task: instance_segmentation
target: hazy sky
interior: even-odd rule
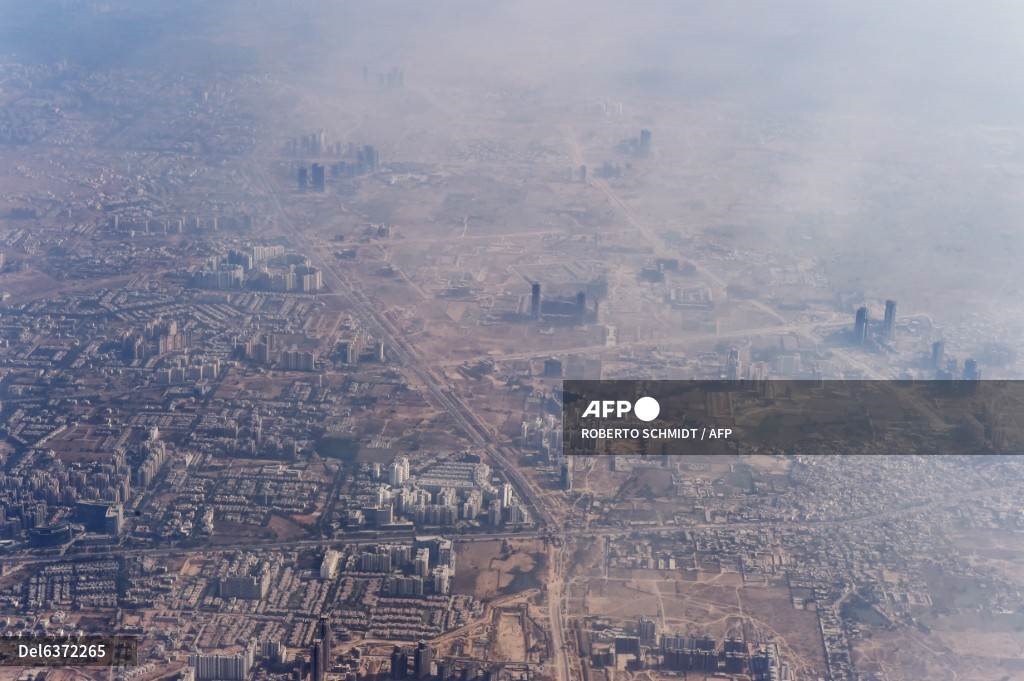
[[[229,2],[0,2],[0,52],[41,59],[64,57],[87,66],[271,72],[321,88],[366,63],[400,65],[420,87],[460,87],[480,94],[500,88],[527,89],[571,102],[593,97],[616,97],[652,110],[659,100],[728,113],[725,128],[753,123],[784,128],[800,144],[796,160],[761,169],[778,179],[770,194],[753,196],[821,226],[815,246],[847,257],[832,273],[843,286],[868,288],[871,295],[908,297],[911,281],[936,296],[947,290],[1024,300],[1024,281],[1019,273],[1024,244],[1018,224],[1024,216],[1021,120],[1024,115],[1024,6],[1007,0],[888,0],[666,1],[625,3],[611,0],[486,2],[291,2],[260,0]],[[725,178],[741,187],[746,177]]]
[[[551,3],[534,0],[511,2],[327,2],[300,3],[260,0],[241,2],[33,2],[1,1],[0,51],[49,58],[59,54],[87,63],[128,66],[158,60],[170,65],[201,64],[204,58],[254,66],[284,64],[334,68],[336,58],[391,56],[456,79],[486,74],[496,79],[546,86],[585,84],[648,88],[660,94],[686,96],[701,91],[755,100],[774,107],[886,106],[897,112],[931,116],[965,116],[978,121],[1012,123],[1021,112],[1024,7],[1010,1],[982,0],[968,3],[945,0],[857,1],[780,0],[761,3],[733,0],[712,3],[683,0],[629,3],[594,0]]]

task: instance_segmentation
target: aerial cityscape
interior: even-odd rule
[[[346,2],[91,0],[1,1],[0,39],[0,679],[166,681],[858,681],[1024,679],[1024,452],[1015,446],[1022,402],[992,398],[946,424],[928,397],[912,405],[923,422],[956,440],[955,453],[912,431],[896,444],[755,447],[725,442],[717,454],[563,448],[563,386],[602,381],[997,383],[1024,379],[1024,233],[1019,229],[1024,171],[1018,8],[986,0],[977,15],[944,0],[940,18],[925,3],[695,2],[605,3]],[[131,641],[131,664],[27,664],[7,657],[2,641],[87,636]],[[818,422],[876,433],[889,422],[855,399]],[[727,404],[726,419],[748,425],[788,397],[781,388]]]

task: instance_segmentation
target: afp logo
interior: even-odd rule
[[[590,402],[582,413],[582,417],[608,418],[612,417],[623,418],[631,412],[641,421],[650,422],[657,418],[660,412],[660,405],[654,397],[645,396],[638,399],[634,404],[627,400],[594,400]]]

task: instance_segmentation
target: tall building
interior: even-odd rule
[[[232,655],[192,653],[187,661],[194,672],[195,681],[246,681],[254,661],[255,653],[255,646],[253,641],[243,652]]]
[[[418,645],[415,651],[414,662],[414,675],[416,679],[422,679],[429,678],[432,674],[433,650],[426,642],[421,640]]]
[[[981,379],[981,371],[976,360],[972,358],[967,358],[964,363],[963,374],[963,380],[973,381]]]
[[[75,506],[74,517],[77,522],[81,522],[89,532],[102,533],[117,536],[121,533],[123,522],[123,512],[121,504],[108,502],[94,501],[78,501]]]
[[[885,308],[883,328],[884,337],[886,341],[894,340],[895,332],[896,308],[897,302],[890,299],[885,301]]]
[[[292,270],[295,276],[295,285],[297,289],[303,292],[318,292],[323,286],[322,272],[318,268],[310,266],[298,266]]]
[[[437,543],[436,556],[436,560],[439,565],[454,567],[456,554],[454,550],[454,545],[451,539],[438,538]]]
[[[446,594],[450,593],[450,587],[452,572],[451,568],[443,565],[437,567],[432,570],[433,586],[433,590],[435,594]]]
[[[739,349],[733,346],[729,351],[728,359],[726,365],[726,378],[733,381],[742,379],[742,363],[739,354]]]
[[[326,616],[321,616],[318,622],[315,636],[321,640],[321,655],[325,671],[329,669],[333,663],[332,651],[333,639],[331,627],[330,618]]]
[[[428,577],[430,574],[430,554],[428,548],[417,549],[415,557],[413,561],[414,567],[413,573],[420,577]]]
[[[285,253],[284,247],[279,245],[256,245],[252,247],[252,259],[254,264],[265,262],[273,258],[282,257]]]
[[[312,182],[313,190],[317,192],[325,192],[325,169],[323,165],[315,162],[312,166]]]
[[[374,172],[378,169],[379,163],[379,155],[376,149],[371,145],[366,145],[357,153],[357,159],[364,172]]]
[[[931,356],[931,366],[935,369],[941,369],[943,365],[944,353],[944,341],[940,340],[932,343]]]
[[[349,340],[341,341],[339,344],[339,355],[342,363],[350,365],[358,363],[359,350],[358,339],[351,339]]]
[[[269,588],[271,575],[269,570],[263,564],[255,564],[250,566],[244,566],[238,573],[221,576],[218,581],[218,595],[223,599],[238,598],[252,600],[258,600],[266,597]]]
[[[410,471],[409,460],[405,457],[398,457],[391,465],[389,472],[389,484],[393,487],[400,487],[409,479]]]
[[[334,550],[328,549],[325,554],[320,566],[319,574],[321,579],[331,579],[336,576],[338,569],[338,565],[341,558],[341,553]]]
[[[397,596],[423,596],[425,592],[424,587],[424,581],[422,577],[414,576],[405,577],[405,576],[396,575],[388,578],[387,589],[387,593]]]
[[[514,503],[504,509],[505,518],[509,524],[522,524],[528,522],[529,518],[525,508],[520,503]]]
[[[304,166],[298,168],[297,173],[297,184],[299,192],[303,192],[307,191],[309,184],[308,169]]]
[[[488,506],[488,523],[493,527],[497,527],[501,525],[503,520],[502,513],[503,509],[499,499],[493,499]]]
[[[540,319],[540,281],[535,281],[530,286],[530,316],[536,319]]]
[[[233,249],[228,252],[227,261],[229,264],[242,266],[244,270],[251,270],[255,264],[251,253]]]
[[[324,681],[325,675],[325,661],[323,641],[318,638],[313,641],[310,651],[310,681]]]
[[[650,647],[654,646],[657,640],[657,628],[656,623],[653,619],[643,616],[639,616],[637,630],[641,645]]]
[[[268,659],[275,664],[281,664],[287,657],[288,648],[278,640],[274,639],[270,640],[264,640],[260,641],[260,655]]]
[[[390,678],[394,680],[402,679],[406,677],[408,672],[408,653],[403,649],[396,646],[393,650],[391,656],[391,661]]]
[[[867,342],[868,311],[867,307],[863,306],[856,310],[854,330],[853,332],[854,338],[854,343],[858,345],[863,345]]]
[[[742,674],[746,671],[749,652],[747,644],[743,641],[735,639],[729,639],[724,642],[723,649],[721,655],[724,659],[726,672],[731,675],[737,675]]]

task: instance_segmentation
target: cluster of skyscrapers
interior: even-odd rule
[[[244,651],[234,654],[203,654],[195,653],[189,656],[188,661],[195,681],[246,681],[255,660],[255,642],[251,642]]]
[[[853,337],[855,345],[865,346],[871,339],[870,332],[870,325],[869,312],[867,306],[861,306],[856,310]],[[889,343],[895,339],[896,313],[897,302],[888,298],[885,302],[885,311],[882,326],[878,338],[881,342]]]
[[[284,253],[280,246],[265,247],[253,247],[251,251],[231,250],[226,257],[216,256],[209,257],[204,266],[193,274],[193,282],[197,287],[220,290],[247,289],[277,292],[294,292],[313,293],[323,289],[323,276],[321,271],[312,265],[308,257],[297,253]]]
[[[424,641],[420,641],[412,651],[405,648],[395,647],[391,655],[390,678],[396,681],[400,679],[412,678],[418,680],[433,678],[434,650]],[[412,670],[409,669],[410,659],[412,663]]]
[[[329,170],[331,178],[352,178],[377,172],[380,163],[379,153],[375,147],[371,145],[350,146],[346,154],[347,158],[330,164]],[[328,167],[319,162],[314,162],[310,165],[302,164],[296,168],[296,185],[299,192],[306,192],[311,191],[319,193],[326,192]]]
[[[546,319],[554,323],[560,322],[581,324],[597,318],[598,304],[595,300],[592,309],[588,307],[587,293],[583,290],[577,291],[575,295],[570,297],[560,297],[542,298],[541,282],[531,282],[531,290],[529,304],[529,318],[536,320]]]
[[[788,669],[780,661],[777,649],[771,644],[752,650],[748,642],[735,638],[728,638],[720,643],[708,636],[688,636],[680,634],[663,634],[658,639],[657,624],[654,619],[641,616],[637,622],[635,635],[622,634],[614,636],[610,641],[591,644],[589,663],[596,668],[615,667],[619,655],[632,655],[632,668],[659,668],[674,672],[694,672],[710,675],[726,675],[731,678],[745,674],[758,681],[781,681],[788,677]]]
[[[310,649],[310,681],[323,681],[327,672],[333,663],[333,654],[332,647],[333,639],[329,617],[322,616],[318,621],[314,640]]]

